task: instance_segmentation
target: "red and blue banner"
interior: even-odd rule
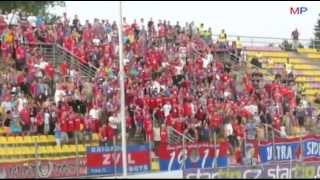
[[[259,151],[260,159],[261,163],[266,163],[272,161],[288,161],[297,160],[300,152],[300,143],[294,140],[289,141],[291,140],[285,139],[287,140],[281,140],[277,141],[273,144],[272,142],[265,142],[259,145]]]
[[[320,137],[314,136],[310,137],[309,136],[307,141],[304,140],[303,143],[303,156],[305,160],[320,160]]]
[[[300,160],[300,158],[304,160],[305,161],[315,161],[320,160],[320,137],[316,136],[306,136],[302,138],[282,139],[284,138],[278,139],[276,139],[274,145],[271,141],[266,142],[262,142],[259,146],[259,154],[261,163],[265,163],[273,161],[277,161],[277,162],[281,161]]]
[[[87,147],[87,174],[90,175],[117,174],[122,173],[122,155],[121,146],[99,146],[95,147]],[[127,155],[128,167],[128,173],[134,173],[145,172],[150,171],[151,167],[150,166],[150,160],[149,147],[148,143],[143,145],[129,145],[127,148],[128,157]]]
[[[183,148],[182,145],[176,145],[172,146],[168,145],[161,145],[159,149],[159,155],[160,159],[159,162],[161,171],[170,171],[183,169],[196,168],[206,168],[219,167],[223,167],[227,166],[227,157],[220,157],[216,158],[215,153],[215,148],[213,144],[203,143],[196,143],[194,144],[190,144],[186,145],[186,148]]]

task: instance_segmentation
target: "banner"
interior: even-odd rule
[[[188,144],[184,150],[182,145],[168,146],[161,145],[159,149],[159,155],[160,159],[159,162],[161,171],[169,171],[178,170],[186,168],[204,168],[219,167],[224,166],[227,162],[227,158],[223,157],[215,158],[215,148],[213,144],[201,143],[194,144]]]
[[[320,141],[319,137],[307,137],[306,140],[303,141],[303,156],[305,160],[320,160]]]
[[[42,178],[50,178],[67,177],[86,176],[86,158],[82,157],[77,159],[75,158],[71,158],[60,160],[45,160],[35,161],[37,160],[19,162],[7,163],[0,163],[0,179],[9,179]]]
[[[292,142],[290,143],[274,143],[276,144],[269,143],[264,145],[260,145],[259,148],[260,157],[261,163],[265,163],[271,161],[285,161],[296,160],[298,156],[300,145],[299,147],[299,142]]]
[[[306,136],[300,139],[299,138],[285,139],[276,139],[275,143],[270,142],[263,142],[263,143],[259,145],[259,152],[261,163],[265,163],[273,161],[278,161],[276,162],[282,161],[299,160],[302,155],[303,160],[306,161],[316,161],[320,160],[320,140],[318,136],[313,136],[309,135],[311,136]]]
[[[286,178],[284,179],[301,178],[320,178],[320,162],[299,163],[301,162],[292,161],[294,162],[281,163],[270,165],[272,164],[258,167],[247,167],[243,166],[226,168],[194,169],[188,169],[183,171],[183,179],[220,179],[224,178],[245,179],[245,178],[252,179],[279,179]]]
[[[87,152],[87,171],[88,175],[114,174],[122,173],[122,155],[121,146],[99,146],[97,147],[88,147]],[[127,155],[128,165],[128,173],[132,173],[145,172],[150,171],[151,168],[150,163],[149,144],[143,145],[129,145],[127,148],[128,157]]]

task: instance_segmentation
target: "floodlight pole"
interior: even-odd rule
[[[124,74],[124,70],[123,65],[124,67],[123,60],[123,44],[122,29],[123,31],[122,24],[122,1],[119,1],[119,29],[118,27],[119,35],[119,73],[120,93],[120,111],[121,127],[122,151],[122,155],[123,177],[127,177],[127,151],[126,132],[125,111],[125,99]]]

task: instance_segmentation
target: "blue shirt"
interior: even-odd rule
[[[246,128],[247,134],[247,138],[251,140],[254,139],[255,139],[256,135],[256,123],[247,123]]]
[[[54,134],[55,132],[55,137],[56,139],[60,139],[61,137],[61,131],[60,130],[56,130],[55,128]]]
[[[36,26],[38,27],[42,25],[43,23],[44,25],[44,20],[42,16],[37,16],[36,19]]]
[[[14,133],[20,133],[22,131],[21,126],[19,126],[17,121],[15,120],[11,120],[10,125],[10,126],[12,133],[16,134]]]

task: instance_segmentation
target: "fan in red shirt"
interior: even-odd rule
[[[54,79],[55,70],[52,64],[48,63],[49,64],[45,67],[45,71],[48,77],[52,80]]]
[[[209,124],[210,128],[214,129],[218,129],[222,124],[222,117],[216,113],[212,113],[214,114],[209,114]]]
[[[84,124],[84,121],[82,117],[78,115],[75,117],[74,124],[74,130],[77,131],[82,131],[81,126],[85,125]]]
[[[273,118],[272,124],[274,128],[280,131],[281,123],[281,117],[279,115],[275,115]]]
[[[67,118],[68,114],[68,110],[69,112],[68,107],[69,106],[63,105],[62,106],[59,110],[59,112],[58,116],[60,121],[65,120]]]
[[[149,140],[152,141],[153,139],[153,128],[152,121],[149,117],[145,117],[144,120],[144,127],[146,134],[146,138],[149,142]]]
[[[218,167],[227,167],[228,165],[228,156],[230,153],[231,145],[227,139],[222,139],[222,140],[219,144],[219,151],[218,160],[219,164],[218,162]]]
[[[228,140],[224,139],[222,139],[222,140],[219,144],[220,148],[219,149],[219,156],[225,156],[229,155],[231,147],[231,145]]]
[[[99,127],[99,133],[100,145],[102,145],[103,147],[104,143],[107,143],[108,137],[107,132],[106,128],[107,130],[107,125],[105,124],[104,123],[100,129]]]
[[[290,108],[293,109],[295,109],[297,105],[296,99],[295,98],[291,98],[293,99],[290,99],[289,104],[290,104]]]
[[[24,33],[24,35],[26,38],[29,44],[30,43],[31,44],[36,43],[36,39],[33,33],[32,27],[29,27]]]
[[[25,132],[30,130],[30,127],[31,123],[29,110],[25,107],[20,111],[21,120],[22,118],[23,127],[23,131]]]
[[[245,89],[247,93],[252,94],[254,90],[253,84],[251,82],[247,81],[244,82],[245,86]]]
[[[153,109],[157,107],[157,103],[155,98],[150,98],[149,101],[149,106],[152,110]]]
[[[195,117],[198,121],[203,122],[206,118],[206,112],[205,112],[203,107],[201,105],[199,109],[198,107],[197,113],[196,111]]]
[[[60,71],[62,75],[62,76],[66,76],[68,74],[69,64],[68,66],[67,62],[65,62],[61,64],[60,67]]]
[[[3,16],[0,16],[0,33],[1,35],[6,28],[7,26],[7,24]]]
[[[186,125],[184,121],[180,118],[178,118],[175,122],[174,127],[178,132],[183,133],[186,127]]]
[[[228,73],[224,73],[222,77],[222,81],[226,84],[224,85],[229,85],[229,84],[231,80],[231,78],[229,74]]]
[[[68,123],[66,119],[62,119],[60,120],[61,128],[61,132],[67,133],[68,131]]]
[[[167,121],[165,121],[166,125],[166,126],[170,127],[174,127],[175,122],[176,120],[173,116],[173,114],[169,114],[169,116],[167,116],[165,120]]]
[[[157,71],[160,66],[160,62],[161,64],[160,60],[161,56],[160,53],[154,50],[150,50],[147,54],[147,65],[152,68],[153,71]]]
[[[281,100],[283,96],[279,90],[277,89],[275,90],[274,90],[273,94],[273,98],[275,101],[276,102],[281,102]]]
[[[168,131],[166,126],[164,124],[161,126],[160,133],[160,137],[161,141],[160,142],[162,145],[166,145],[168,142],[168,132],[166,131]]]
[[[192,110],[192,103],[190,102],[185,102],[183,106],[184,112],[184,116],[187,117],[191,117],[193,113]]]
[[[161,38],[166,36],[166,32],[165,28],[163,24],[162,23],[159,27],[159,34],[160,38]]]
[[[155,104],[156,102],[156,107],[157,107],[161,108],[164,104],[163,98],[162,97],[158,97],[154,100],[156,101]]]
[[[92,29],[90,25],[88,28],[85,28],[82,35],[83,41],[85,43],[91,42],[93,35]]]
[[[244,137],[244,132],[245,128],[243,124],[242,123],[242,118],[238,116],[237,118],[237,122],[232,125],[233,127],[234,133],[239,139],[243,139]]]
[[[149,69],[147,68],[146,68],[142,70],[142,74],[141,75],[144,82],[144,83],[148,81],[149,80],[151,80],[151,74]]]
[[[113,128],[108,124],[106,127],[105,131],[106,131],[107,138],[110,143],[114,141],[113,140],[116,134],[115,133]]]
[[[10,47],[8,43],[4,42],[2,42],[1,46],[1,50],[2,58],[5,64],[7,64],[9,60],[10,54]]]
[[[20,86],[24,85],[26,77],[25,78],[25,74],[21,73],[17,76],[17,84]]]
[[[129,113],[130,112],[126,112],[127,115],[126,120],[126,126],[128,130],[132,129],[133,125],[133,123],[134,123],[132,118],[128,115]]]
[[[252,117],[252,114],[247,110],[243,108],[239,111],[238,115],[245,118],[249,118]]]
[[[242,163],[242,157],[243,159],[241,150],[238,146],[235,151],[234,157],[235,155],[234,159],[235,157],[235,162],[239,165],[243,164]]]
[[[71,116],[70,114],[70,117],[67,118],[67,131],[68,133],[72,133],[75,132],[75,122],[74,115]]]
[[[73,48],[74,50],[75,44],[75,40],[71,37],[73,36],[68,36],[64,38],[64,43],[63,44],[66,49],[72,52]]]
[[[198,57],[197,59],[196,57],[195,66],[196,64],[195,68],[199,70],[202,69],[203,69],[203,62],[201,57]]]
[[[44,115],[42,111],[41,111],[37,113],[36,118],[36,122],[38,130],[38,134],[39,133],[43,130],[44,120]]]
[[[34,81],[33,81],[30,86],[29,88],[30,94],[31,92],[32,97],[36,97],[37,87],[37,83]]]
[[[208,99],[207,102],[207,110],[209,114],[213,113],[215,109],[214,106],[214,100],[212,99]]]

